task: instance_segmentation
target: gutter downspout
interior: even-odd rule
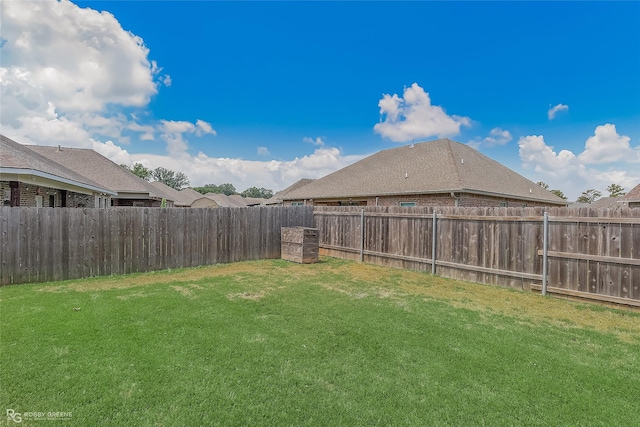
[[[453,199],[454,197],[455,203],[455,207],[459,207],[459,196],[456,196],[454,192],[451,192],[450,194]]]

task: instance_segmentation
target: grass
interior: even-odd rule
[[[343,425],[640,425],[640,314],[456,281],[421,274],[325,258],[318,264],[300,265],[278,260],[250,262],[182,270],[42,284],[10,286],[0,289],[0,410],[11,408],[19,413],[56,411],[73,413],[68,421],[56,421],[56,425],[182,426],[187,425]],[[51,421],[40,421],[23,417],[23,425],[50,425]],[[3,412],[0,422],[10,424]]]

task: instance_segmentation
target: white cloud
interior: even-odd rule
[[[546,144],[544,137],[534,135],[522,137],[518,142],[520,158],[525,168],[533,169],[537,176],[537,180],[544,181],[553,188],[562,190],[571,200],[575,200],[584,190],[591,188],[597,189],[606,194],[604,190],[609,184],[615,183],[629,189],[636,185],[640,178],[640,167],[634,169],[635,173],[620,169],[622,162],[640,164],[640,147],[631,148],[629,144],[629,137],[618,134],[613,123],[596,127],[594,134],[585,141],[585,150],[577,155],[568,150],[554,151],[554,147]]]
[[[325,144],[325,140],[324,142],[325,137],[318,137],[315,139],[314,139],[310,137],[305,137],[303,138],[303,142],[304,142],[312,144],[319,146],[324,146]]]
[[[313,153],[290,161],[258,161],[233,158],[220,158],[210,157],[201,152],[194,156],[181,156],[177,157],[151,154],[130,154],[107,143],[96,147],[104,155],[110,158],[117,163],[125,163],[130,164],[139,162],[152,169],[161,166],[176,171],[184,172],[189,178],[192,186],[200,186],[211,183],[215,184],[232,183],[239,191],[257,185],[277,191],[285,188],[302,178],[319,178],[359,160],[365,156],[345,156],[339,149],[332,147],[324,147],[316,149]]]
[[[499,128],[493,128],[490,132],[488,136],[481,140],[477,139],[469,142],[468,145],[476,149],[480,148],[480,146],[485,146],[489,147],[505,145],[510,142],[513,138],[511,134],[508,130],[504,130]]]
[[[213,128],[211,124],[202,120],[198,119],[195,124],[196,128],[196,134],[199,136],[203,136],[201,135],[208,134],[217,135],[217,133]]]
[[[622,135],[618,135],[615,125],[611,124],[607,124],[596,127],[593,137],[589,137],[586,142],[585,149],[579,156],[580,161],[585,164],[609,163],[618,161],[635,162],[640,161],[640,145],[632,149],[630,145],[630,137]]]
[[[384,94],[378,104],[380,108],[381,121],[374,126],[374,131],[395,142],[404,142],[414,139],[420,139],[434,136],[443,137],[459,135],[461,126],[471,126],[471,121],[468,117],[452,116],[447,115],[441,106],[432,105],[429,95],[415,82],[411,87],[405,87],[403,96]]]
[[[113,15],[88,8],[83,9],[68,1],[45,0],[36,2],[2,2],[2,38],[6,41],[2,47],[2,63],[0,67],[0,107],[2,111],[1,122],[3,133],[28,141],[51,145],[62,143],[68,146],[91,148],[91,138],[104,137],[125,144],[140,131],[142,140],[154,140],[155,124],[140,125],[132,114],[128,117],[121,113],[123,108],[134,109],[146,107],[158,90],[155,79],[161,68],[147,57],[149,52],[141,38],[123,29]],[[170,82],[170,77],[165,75],[165,84]]]
[[[548,116],[549,120],[553,120],[554,119],[557,112],[562,111],[566,111],[569,109],[568,105],[561,104],[557,104],[557,105],[553,107],[548,110]]]
[[[257,148],[257,154],[259,155],[266,156],[270,155],[270,153],[267,147],[265,147],[261,146]]]
[[[172,83],[172,80],[170,76],[168,75],[164,75],[160,80],[166,87],[170,87]]]
[[[67,0],[50,1],[24,2],[11,1],[2,3],[2,37],[7,40],[3,47],[2,82],[3,98],[8,94],[23,107],[11,113],[16,117],[45,109],[48,102],[53,102],[61,111],[70,112],[103,111],[108,103],[130,106],[144,106],[157,91],[151,65],[147,57],[148,51],[142,39],[123,29],[113,15],[88,8],[82,9]]]

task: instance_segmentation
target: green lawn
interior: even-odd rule
[[[640,314],[554,299],[516,291],[449,280],[422,274],[325,258],[318,264],[300,265],[279,260],[248,262],[192,269],[43,284],[9,286],[0,289],[0,423],[16,425],[4,415],[7,408],[23,415],[23,425],[118,425],[127,426],[272,425],[276,426],[441,425],[582,425],[623,426],[640,425]],[[34,420],[27,412],[72,412],[69,421]]]

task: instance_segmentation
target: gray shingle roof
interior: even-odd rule
[[[595,208],[614,208],[622,206],[617,202],[621,200],[621,197],[612,197],[606,196],[608,197],[602,197],[596,200],[592,203],[587,205],[588,207]]]
[[[195,197],[191,197],[188,193],[183,193],[183,191],[179,191],[172,188],[163,183],[158,181],[148,183],[155,188],[157,194],[168,200],[172,200],[174,202],[174,206],[190,206],[195,199]],[[202,194],[195,192],[201,197],[202,197]]]
[[[168,198],[163,195],[159,194],[155,187],[151,186],[148,182],[144,180],[91,149],[72,148],[64,147],[60,148],[56,147],[42,146],[30,146],[29,148],[45,157],[74,171],[121,195],[128,193],[147,195],[152,198]]]
[[[33,149],[33,146],[29,146],[20,144],[3,135],[0,135],[0,167],[4,169],[20,170],[24,173],[42,173],[47,177],[55,180],[57,177],[60,181],[88,189],[88,190],[115,194],[107,187],[69,168],[42,155]],[[51,147],[54,151],[58,148]]]
[[[440,139],[432,141],[408,145],[381,151],[313,182],[291,191],[285,196],[285,200],[304,199],[316,199],[373,196],[459,192],[466,192],[527,200],[533,200],[564,206],[565,201],[515,172],[466,145],[447,139]]]
[[[631,190],[619,199],[620,201],[629,202],[640,202],[640,184],[638,184]]]
[[[179,191],[179,192],[183,194],[185,198],[189,198],[193,200],[192,201],[203,196],[204,195],[191,188],[185,188]]]
[[[241,201],[233,198],[224,194],[216,193],[208,193],[203,196],[213,201],[220,207],[246,207],[247,205]]]
[[[263,204],[268,205],[281,204],[288,194],[303,187],[312,182],[316,180],[314,179],[303,178],[286,188],[278,192],[272,197],[266,200]]]

